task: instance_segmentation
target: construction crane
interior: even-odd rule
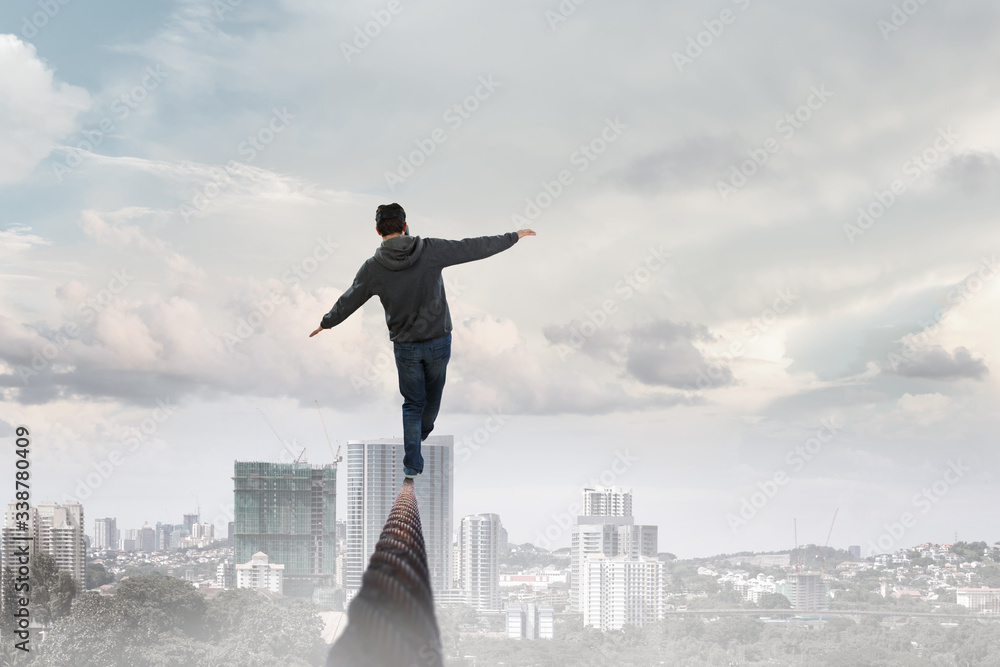
[[[333,463],[335,466],[340,463],[343,459],[340,453],[341,447],[338,440],[338,449],[334,452],[332,443],[329,437],[321,411],[317,400],[314,399],[328,444],[332,455],[333,455]]]
[[[839,507],[835,511],[826,540],[822,556],[821,567],[821,576],[825,575],[825,562],[827,554],[829,542],[831,537],[833,528],[839,511]]]
[[[800,570],[800,562],[801,556],[799,552],[797,533],[797,519],[793,517],[793,524],[794,538],[795,548],[794,555],[795,553],[794,571],[797,572]]]

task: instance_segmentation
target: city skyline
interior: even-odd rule
[[[0,394],[0,439],[21,423],[33,429],[32,487],[42,497],[85,502],[103,517],[118,503],[129,526],[199,502],[210,521],[222,516],[230,500],[217,482],[234,459],[294,460],[305,446],[316,464],[332,458],[314,404],[320,402],[333,443],[401,435],[398,384],[382,306],[375,299],[323,337],[307,338],[378,245],[373,217],[379,203],[402,203],[412,235],[459,240],[531,227],[538,233],[514,252],[444,270],[454,347],[436,432],[455,435],[456,513],[496,512],[507,519],[517,544],[558,528],[581,486],[612,477],[644,494],[648,515],[683,556],[790,545],[794,518],[805,541],[820,542],[839,508],[834,540],[850,544],[885,543],[907,514],[906,542],[937,541],[995,530],[977,509],[995,504],[1000,454],[996,448],[1000,306],[1000,233],[994,223],[1000,155],[989,55],[1000,48],[986,27],[1000,22],[1000,6],[981,0],[952,5],[921,4],[912,16],[858,0],[803,9],[792,1],[643,5],[641,13],[590,3],[567,15],[529,1],[465,8],[437,22],[428,7],[405,9],[362,47],[353,43],[373,15],[361,6],[263,2],[218,8],[201,2],[62,4],[51,17],[33,0],[0,5],[0,85],[10,103],[0,114],[11,149],[0,156]],[[259,409],[290,447],[277,444]],[[322,66],[301,67],[303,51]]]

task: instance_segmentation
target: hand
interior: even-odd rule
[[[519,240],[525,236],[534,236],[537,234],[533,230],[529,229],[517,230],[518,238]]]
[[[324,330],[323,327],[319,327],[308,336],[311,337],[312,337]]]

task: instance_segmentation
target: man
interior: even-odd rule
[[[438,413],[450,355],[452,325],[441,273],[445,267],[485,258],[507,249],[524,236],[535,236],[530,228],[499,235],[463,239],[459,241],[409,236],[403,208],[397,203],[378,206],[376,213],[376,231],[382,238],[381,246],[362,266],[351,285],[322,319],[320,327],[311,333],[311,337],[342,322],[374,295],[378,295],[385,310],[386,323],[392,340],[403,402],[404,474],[411,479],[423,471],[423,461],[420,444],[431,433]]]

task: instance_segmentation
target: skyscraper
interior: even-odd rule
[[[138,535],[138,543],[137,547],[140,552],[152,552],[156,551],[156,534],[154,528],[147,523],[140,528]]]
[[[158,551],[165,551],[175,547],[172,539],[173,525],[157,522],[155,529],[155,549]]]
[[[362,575],[404,478],[402,463],[404,449],[402,438],[347,441],[347,548],[345,585],[348,601],[360,587]],[[421,444],[425,470],[414,481],[426,547],[432,588],[435,593],[450,589],[453,577],[452,553],[453,463],[454,438],[450,436],[430,436]]]
[[[584,625],[593,627],[603,631],[620,630],[626,625],[640,627],[663,619],[663,585],[664,567],[662,561],[647,557],[632,558],[624,554],[609,558],[600,554],[591,554],[586,557],[581,568],[581,605]]]
[[[93,545],[93,549],[98,550],[118,550],[116,518],[104,518],[95,520],[95,528]]]
[[[617,487],[590,487],[583,490],[584,499],[583,516],[609,516],[632,517],[632,495],[630,491],[621,490]]]
[[[658,527],[650,525],[635,525],[632,513],[632,492],[613,487],[589,487],[583,489],[583,515],[577,517],[571,536],[571,557],[570,610],[583,612],[582,583],[585,573],[582,569],[589,555],[598,555],[610,558],[622,555],[632,558],[655,557],[658,549]]]
[[[459,575],[459,587],[463,590],[466,602],[479,611],[496,610],[501,609],[499,585],[499,562],[502,537],[502,527],[499,516],[495,514],[479,514],[462,517],[458,537]]]
[[[829,609],[829,588],[819,572],[797,572],[788,576],[785,582],[777,582],[776,592],[783,594],[791,603],[791,608],[796,611],[815,611]]]
[[[236,563],[247,563],[259,552],[266,554],[270,563],[283,565],[283,588],[286,595],[298,597],[311,597],[322,589],[332,588],[335,580],[336,554],[335,526],[336,522],[336,466],[298,463],[237,462],[234,467],[235,503],[235,536],[234,559]]]
[[[43,551],[53,557],[59,570],[69,572],[83,588],[84,582],[86,548],[84,538],[84,514],[82,505],[74,501],[63,505],[53,502],[43,502],[28,510],[28,520],[16,521],[17,514],[25,510],[18,510],[16,501],[9,503],[6,514],[6,522],[2,532],[3,552],[0,556],[3,565],[17,570],[16,552],[19,546],[27,544],[30,555]]]
[[[192,526],[200,521],[200,514],[183,514],[183,523],[185,528],[188,532],[189,535],[192,530]]]

